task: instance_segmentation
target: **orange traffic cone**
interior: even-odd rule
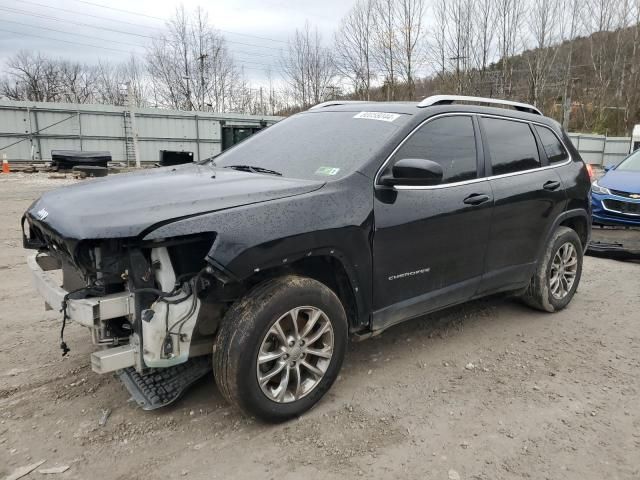
[[[7,159],[3,159],[2,164],[2,173],[6,174],[10,173],[10,167],[9,163]]]

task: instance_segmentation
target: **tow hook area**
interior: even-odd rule
[[[154,410],[170,404],[177,400],[187,389],[201,378],[207,375],[212,369],[210,356],[198,356],[190,359],[185,363],[170,367],[155,370],[143,375],[139,373],[132,366],[120,371],[119,376],[134,400],[143,410]]]
[[[93,371],[99,374],[102,374],[130,367],[135,365],[136,355],[134,347],[131,345],[124,345],[117,347],[111,348],[95,352],[91,354],[91,366]]]

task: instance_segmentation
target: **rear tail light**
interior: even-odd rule
[[[587,170],[591,181],[593,181],[595,178],[594,172],[593,168],[591,164],[586,164]]]

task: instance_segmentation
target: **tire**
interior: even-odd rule
[[[554,233],[549,241],[542,258],[538,265],[529,285],[522,297],[523,301],[532,308],[548,312],[555,312],[563,309],[569,304],[577,289],[581,276],[583,261],[583,247],[579,237],[575,231],[567,227],[561,226]],[[558,278],[556,267],[557,255],[561,256],[572,248],[575,252],[575,268],[572,262],[567,261],[560,271],[567,272],[567,277],[573,272],[573,281],[569,287],[563,280],[559,280],[561,284],[560,288],[554,279]],[[553,293],[559,288],[559,292]]]
[[[279,422],[298,416],[312,407],[329,389],[338,375],[345,354],[348,335],[348,326],[344,308],[335,293],[321,282],[305,277],[290,275],[264,281],[234,304],[224,318],[214,346],[213,362],[214,376],[220,391],[229,402],[249,414],[270,422]],[[265,383],[265,379],[281,367],[280,371]],[[305,336],[305,327],[310,328]]]

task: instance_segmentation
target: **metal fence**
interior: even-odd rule
[[[135,109],[135,128],[127,108],[103,105],[83,105],[37,102],[20,102],[0,100],[0,159],[5,153],[11,162],[51,161],[51,150],[110,151],[113,160],[133,164],[133,139],[137,132],[138,155],[142,162],[157,162],[160,150],[193,151],[195,161],[206,158],[221,152],[225,129],[227,138],[235,138],[228,129],[253,128],[273,124],[282,117],[174,111],[159,109]],[[599,166],[615,165],[628,155],[631,145],[631,137],[609,137],[601,135],[570,133],[570,138],[585,162]]]
[[[140,161],[146,162],[158,162],[159,150],[192,151],[195,160],[207,158],[221,151],[224,128],[254,128],[276,123],[281,117],[175,111],[159,109],[136,109],[133,123],[129,111],[123,107],[100,105],[83,105],[37,102],[21,102],[0,100],[0,159],[5,153],[11,162],[51,161],[51,150],[110,151],[113,161],[133,163],[131,145],[136,134]]]
[[[568,134],[583,159],[586,163],[602,167],[607,166],[616,165],[626,157],[630,153],[631,145],[631,137],[609,137],[602,135],[572,133]]]

